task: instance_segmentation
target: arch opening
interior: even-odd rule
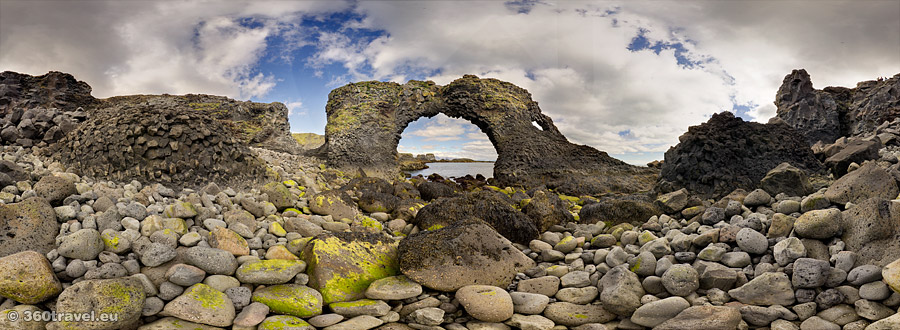
[[[498,155],[496,148],[487,135],[483,130],[468,120],[460,118],[453,118],[441,113],[431,117],[423,116],[409,123],[402,130],[396,148],[401,169],[406,173],[413,176],[420,174],[424,176],[436,173],[446,178],[470,175],[474,177],[480,174],[486,178],[493,178],[494,164]]]

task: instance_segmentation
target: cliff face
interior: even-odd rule
[[[777,117],[806,135],[806,141],[811,145],[819,141],[828,144],[843,136],[857,135],[871,131],[882,123],[900,117],[900,73],[888,79],[859,82],[855,88],[827,87],[821,90],[814,89],[810,76],[805,70],[799,69],[786,76],[776,95]]]

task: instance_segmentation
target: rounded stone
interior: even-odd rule
[[[25,251],[0,258],[0,296],[9,298],[21,304],[36,304],[58,294],[63,290],[49,262],[45,256],[35,251]]]
[[[755,230],[748,228],[744,228],[737,232],[736,241],[738,246],[744,251],[753,254],[764,254],[766,251],[768,246],[768,242],[765,236]]]
[[[366,297],[371,299],[392,300],[401,300],[415,297],[421,294],[423,290],[421,285],[411,280],[404,275],[381,278],[376,280],[370,284],[366,291]]]
[[[81,229],[63,238],[62,242],[57,250],[61,256],[71,259],[91,260],[96,259],[98,255],[104,250],[104,244],[101,238],[100,232],[94,229]]]
[[[270,286],[256,290],[252,295],[252,301],[262,303],[268,306],[272,312],[300,317],[311,317],[321,314],[323,302],[322,295],[314,289],[305,286],[293,284],[283,284]]]
[[[548,296],[541,294],[521,292],[511,292],[510,294],[514,307],[514,312],[516,313],[529,315],[532,314],[538,314],[542,313],[551,300]]]
[[[183,294],[167,304],[164,308],[164,312],[169,315],[185,320],[198,323],[221,327],[226,327],[231,325],[235,317],[235,308],[230,298],[226,295],[204,284],[196,284],[185,290]]]
[[[669,268],[662,276],[662,283],[665,288],[670,294],[678,296],[688,296],[699,288],[699,274],[694,268],[689,265],[683,264],[677,264]]]
[[[842,214],[840,210],[833,208],[828,209],[808,211],[797,218],[794,224],[794,229],[797,235],[804,238],[825,239],[835,236],[841,232]]]
[[[691,306],[687,300],[681,297],[670,297],[645,304],[638,308],[631,317],[631,321],[636,324],[647,327],[654,327],[674,317],[684,310]]]
[[[309,324],[309,323],[298,317],[287,315],[276,315],[265,318],[256,329],[259,330],[311,330],[316,329]]]
[[[470,285],[460,288],[456,293],[456,297],[469,315],[476,319],[486,322],[502,322],[512,317],[514,310],[514,306],[511,297],[507,291],[499,287],[482,285]]]

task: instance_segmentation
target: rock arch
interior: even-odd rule
[[[394,179],[400,173],[396,150],[402,133],[409,123],[423,117],[432,117],[441,112],[450,117],[467,119],[486,134],[498,153],[498,158],[494,166],[494,177],[503,185],[533,187],[544,185],[570,193],[632,192],[649,190],[655,180],[656,170],[629,165],[591,147],[570,143],[559,131],[550,117],[543,114],[529,92],[510,83],[492,79],[481,79],[473,75],[466,75],[443,87],[432,82],[410,81],[405,84],[372,81],[349,84],[331,91],[326,108],[325,144],[311,153],[326,160],[329,166],[349,170],[362,169],[368,175]]]

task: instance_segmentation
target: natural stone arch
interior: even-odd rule
[[[573,193],[629,192],[649,190],[655,179],[655,170],[629,165],[591,147],[570,143],[559,131],[548,116],[544,115],[528,91],[512,84],[494,79],[481,79],[472,75],[467,75],[445,86],[439,86],[432,82],[410,81],[402,85],[396,83],[371,81],[351,84],[332,90],[326,107],[327,119],[324,145],[312,153],[317,156],[324,158],[330,166],[347,170],[361,169],[368,175],[395,179],[399,173],[396,149],[402,133],[409,123],[423,117],[432,117],[441,112],[449,117],[466,119],[481,129],[488,137],[498,154],[494,167],[494,177],[502,184],[529,187],[544,185]]]

